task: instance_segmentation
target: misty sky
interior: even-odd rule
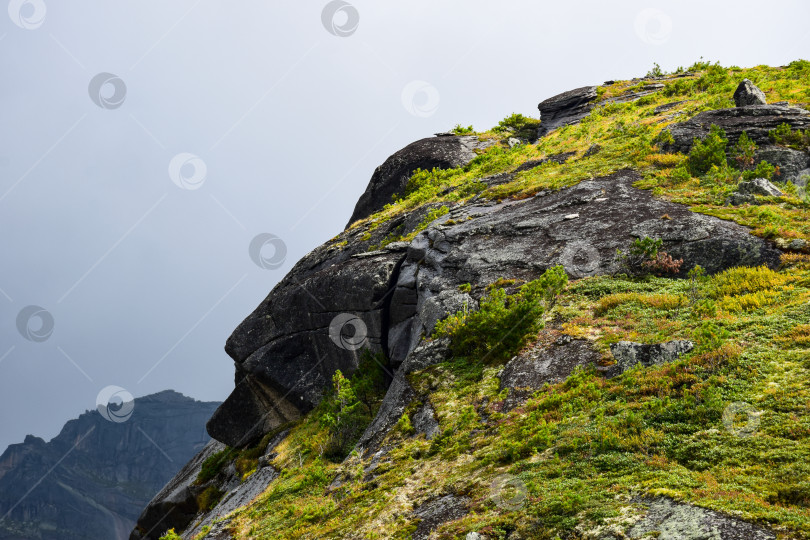
[[[559,92],[588,84],[643,75],[657,62],[668,71],[702,57],[728,65],[784,64],[810,54],[810,5],[806,0],[744,1],[533,1],[411,0],[407,2],[352,0],[352,5],[329,4],[335,16],[322,16],[327,1],[142,0],[138,2],[11,0],[8,16],[0,9],[0,317],[0,450],[30,433],[50,439],[66,420],[92,408],[101,389],[116,384],[139,396],[170,388],[203,400],[223,400],[233,387],[233,366],[222,347],[228,335],[302,255],[341,231],[375,167],[407,143],[461,123],[485,130],[513,111],[537,116],[536,103]],[[278,236],[287,247],[285,262],[275,269],[261,269],[248,254],[251,239],[264,232]]]

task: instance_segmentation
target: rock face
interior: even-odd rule
[[[169,529],[184,531],[183,538],[190,540],[198,536],[206,526],[214,526],[207,536],[207,540],[230,540],[226,522],[221,519],[234,510],[249,503],[265,490],[278,475],[278,471],[266,463],[277,445],[283,441],[289,431],[282,431],[271,439],[265,450],[265,455],[259,458],[259,468],[245,482],[241,482],[241,475],[230,466],[204,482],[199,482],[198,477],[206,460],[225,450],[226,446],[213,439],[195,456],[180,471],[150,502],[138,519],[136,529],[131,533],[130,540],[156,540]],[[199,509],[198,498],[204,491],[214,489],[222,496],[212,509]]]
[[[744,204],[760,204],[756,197],[757,196],[781,197],[785,195],[782,191],[773,184],[767,180],[762,178],[759,178],[749,181],[740,182],[736,191],[729,196],[725,203],[736,206]]]
[[[755,164],[765,161],[771,164],[779,166],[779,174],[776,178],[782,182],[788,181],[800,186],[805,186],[807,182],[807,176],[810,176],[810,153],[794,149],[777,146],[767,146],[757,151],[755,157]]]
[[[486,143],[481,143],[476,136],[440,136],[432,138],[425,138],[410,144],[391,156],[376,169],[366,189],[357,202],[348,224],[368,216],[379,210],[392,201],[392,196],[403,191],[409,178],[416,169],[429,170],[435,168],[445,169],[464,166],[477,156],[473,150],[486,147]]]
[[[202,493],[203,489],[194,485],[203,463],[210,457],[226,448],[222,443],[212,440],[177,473],[150,502],[138,519],[136,528],[129,538],[133,540],[147,539],[154,540],[162,536],[165,531],[171,528],[183,529],[194,519],[198,512],[196,497]]]
[[[521,353],[507,363],[499,375],[501,389],[509,389],[504,405],[504,410],[510,410],[522,404],[545,385],[561,382],[578,367],[584,367],[590,364],[596,365],[601,355],[594,351],[587,340],[572,339],[568,336],[561,336],[549,345],[536,345]]]
[[[375,255],[351,258],[311,272],[297,265],[301,272],[292,271],[234,332],[227,341],[226,350],[236,363],[236,389],[210,420],[207,428],[213,437],[231,446],[242,447],[252,443],[272,428],[297,418],[316,404],[334,372],[339,369],[348,374],[356,370],[359,360],[358,347],[330,339],[330,332],[345,330],[348,322],[335,318],[347,313],[359,320],[363,336],[361,343],[378,352],[383,346],[383,320],[401,255],[395,252],[384,252]]]
[[[686,207],[653,198],[649,192],[631,187],[640,176],[629,171],[590,181],[542,197],[497,204],[468,204],[440,219],[451,224],[435,224],[408,244],[391,244],[387,249],[369,253],[352,253],[362,247],[362,242],[339,254],[324,246],[303,259],[231,335],[225,348],[236,364],[236,389],[210,420],[208,428],[213,437],[232,446],[244,446],[260,438],[262,434],[313,408],[336,368],[350,374],[358,366],[358,352],[330,340],[330,328],[338,315],[348,313],[362,320],[369,349],[384,353],[392,370],[399,368],[425,335],[429,335],[438,320],[476,301],[457,287],[465,283],[487,284],[501,278],[532,280],[550,267],[560,264],[575,278],[613,272],[616,268],[615,250],[624,249],[636,238],[647,236],[663,239],[667,252],[684,261],[683,273],[698,263],[712,273],[737,265],[778,264],[779,251],[738,225],[691,212]]]
[[[725,514],[673,501],[664,497],[646,501],[647,509],[646,515],[627,532],[626,538],[638,539],[655,537],[659,540],[700,540],[705,539],[728,540],[772,540],[777,537],[773,532],[757,525],[745,522]]]
[[[784,193],[773,184],[764,178],[757,178],[750,181],[740,183],[737,188],[738,192],[745,194],[779,197],[784,196]]]
[[[96,540],[100,538],[118,540],[127,539],[140,510],[177,470],[210,440],[204,429],[205,423],[219,403],[195,401],[171,390],[136,399],[132,417],[122,423],[108,422],[96,411],[88,412],[66,424],[59,435],[49,442],[29,435],[23,443],[9,446],[0,458],[0,517],[0,538],[19,540]]]
[[[674,361],[680,356],[689,352],[695,347],[691,341],[683,340],[676,340],[660,344],[648,345],[626,341],[621,341],[610,346],[611,351],[617,363],[608,370],[608,376],[615,376],[639,364],[645,367],[664,364]]]
[[[358,456],[372,458],[360,471],[370,482],[391,451],[383,439],[407,410],[418,436],[433,437],[439,429],[430,394],[410,383],[409,375],[450,358],[448,339],[431,339],[437,321],[464,308],[475,310],[488,285],[498,280],[531,281],[558,264],[573,278],[610,274],[620,269],[615,255],[641,237],[661,238],[665,252],[682,261],[681,278],[697,264],[712,274],[737,266],[778,266],[781,252],[768,241],[752,236],[746,227],[690,211],[686,206],[654,198],[651,192],[633,187],[642,178],[636,171],[624,170],[555,191],[542,191],[529,198],[494,201],[475,198],[463,204],[436,201],[392,218],[357,224],[303,258],[231,335],[225,349],[235,362],[235,390],[208,422],[209,433],[217,440],[192,461],[146,508],[132,539],[156,538],[153,533],[176,523],[187,538],[252,497],[275,478],[268,449],[253,484],[239,484],[233,471],[221,471],[211,485],[194,483],[205,459],[224,446],[245,447],[316,407],[337,368],[347,376],[359,367],[361,350],[368,349],[385,366],[389,384],[382,405],[355,447]],[[500,371],[501,390],[508,390],[504,409],[520,407],[531,393],[548,383],[560,382],[578,368],[599,364],[603,357],[586,341],[567,338],[551,327],[542,341],[518,354]],[[460,166],[474,158],[478,137],[443,136],[419,141],[394,154],[374,174],[351,219],[367,217],[402,192],[413,169]],[[694,137],[706,136],[712,123],[722,125],[733,139],[745,130],[758,142],[767,140],[767,132],[784,122],[803,128],[810,124],[809,112],[782,106],[757,105],[704,113],[672,127],[673,149],[688,151]],[[406,512],[419,522],[413,538],[427,538],[442,523],[463,516],[471,505],[463,493],[440,491]],[[580,121],[589,112],[597,96],[596,87],[584,87],[541,102],[541,133]],[[621,343],[614,346],[615,366],[604,371],[618,373],[639,363],[646,366],[668,362],[691,350],[691,342],[679,341],[656,345]],[[584,159],[574,154],[558,154],[480,179],[487,185],[504,184],[523,171],[550,161]],[[226,494],[215,511],[200,513],[195,501],[201,490],[211,486]],[[329,487],[337,491],[349,476],[343,470]],[[227,526],[221,522],[215,538],[227,538]],[[427,224],[426,216],[439,208],[441,217]]]
[[[443,523],[460,518],[468,513],[467,506],[470,502],[469,498],[450,495],[446,495],[438,499],[423,504],[414,511],[414,515],[421,520],[412,536],[412,540],[426,540],[430,537],[430,533]]]
[[[765,161],[779,167],[778,181],[788,181],[800,186],[804,186],[810,173],[810,153],[774,145],[769,137],[768,132],[786,122],[793,130],[810,128],[810,112],[804,109],[783,105],[751,105],[730,109],[722,109],[703,112],[688,121],[672,125],[669,129],[674,141],[663,145],[663,151],[689,153],[695,138],[702,139],[709,133],[711,125],[717,125],[725,131],[729,141],[729,149],[734,145],[744,131],[759,147],[755,156],[755,164]]]
[[[737,107],[742,107],[754,105],[767,105],[767,100],[765,94],[755,85],[749,79],[744,79],[739,85],[734,94],[733,98]]]
[[[541,115],[541,124],[537,136],[543,136],[552,130],[563,126],[577,123],[589,113],[593,106],[592,102],[597,98],[597,86],[587,86],[562,93],[543,101],[538,105]]]
[[[691,148],[695,138],[704,138],[709,132],[711,125],[716,125],[725,130],[731,144],[736,143],[743,131],[761,147],[772,144],[767,133],[785,122],[793,129],[810,129],[810,111],[795,107],[774,105],[755,105],[744,107],[706,111],[701,113],[687,121],[672,125],[669,129],[675,142],[664,146],[665,151],[679,151],[687,154]]]
[[[647,236],[662,239],[666,250],[675,257],[684,259],[682,273],[698,264],[713,273],[738,264],[778,264],[779,251],[761,240],[751,237],[744,228],[706,216],[695,214],[682,206],[654,199],[650,193],[631,187],[640,176],[628,171],[579,184],[556,193],[523,201],[477,207],[468,205],[457,214],[448,214],[458,223],[429,229],[415,238],[407,252],[393,293],[388,335],[388,356],[393,367],[397,367],[416,346],[423,335],[431,335],[436,317],[427,314],[452,311],[452,306],[462,302],[458,286],[465,283],[490,283],[500,278],[532,280],[550,267],[561,264],[570,275],[577,278],[614,272],[618,267],[615,258],[616,249],[625,249],[636,238]],[[579,218],[565,219],[571,213],[579,213]],[[672,220],[660,219],[666,213]]]

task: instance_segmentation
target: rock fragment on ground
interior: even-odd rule
[[[767,100],[765,94],[753,83],[748,79],[744,79],[739,85],[736,90],[733,97],[737,107],[742,107],[754,105],[767,105]]]

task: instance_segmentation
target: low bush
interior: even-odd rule
[[[222,471],[224,467],[234,459],[239,452],[231,448],[227,448],[208,457],[203,463],[196,479],[195,484],[203,484],[213,479]]]
[[[345,377],[339,369],[332,376],[332,386],[328,390],[316,410],[316,415],[322,428],[328,430],[328,442],[324,452],[325,456],[339,462],[346,457],[376,413],[385,390],[382,366],[385,360],[381,355],[375,355],[364,349],[357,369],[350,378]]]
[[[210,511],[218,504],[225,492],[213,485],[207,487],[196,497],[197,507],[199,511]]]
[[[780,287],[786,283],[788,279],[786,275],[774,271],[764,266],[758,267],[735,267],[718,274],[712,280],[715,288],[713,297],[718,298],[725,296],[736,296],[763,291]]]
[[[694,142],[687,161],[687,168],[692,176],[698,177],[706,173],[715,165],[722,168],[727,166],[726,150],[728,144],[728,140],[724,131],[716,125],[712,125],[709,133],[703,140],[697,139]]]
[[[810,147],[810,130],[793,130],[789,124],[783,123],[775,129],[769,131],[769,137],[773,143],[795,149],[804,149]]]
[[[671,273],[677,275],[683,262],[682,258],[677,260],[667,253],[659,250],[663,245],[663,240],[645,237],[634,240],[627,252],[617,250],[617,259],[623,270],[629,275],[642,276],[651,274],[662,275]]]
[[[503,288],[492,288],[487,296],[481,299],[479,311],[470,312],[467,308],[438,323],[435,332],[436,336],[449,336],[451,340],[451,350],[455,356],[494,363],[505,361],[526,344],[529,339],[543,326],[542,319],[543,314],[554,305],[557,296],[567,285],[568,280],[563,267],[557,266],[546,271],[539,279],[523,285],[517,294],[509,295]]]
[[[452,130],[453,133],[457,135],[467,135],[472,134],[475,132],[472,125],[464,127],[458,123]]]
[[[537,138],[537,130],[540,124],[540,120],[528,117],[518,113],[514,113],[499,122],[498,126],[494,127],[493,131],[497,133],[512,133],[515,137],[533,140]]]

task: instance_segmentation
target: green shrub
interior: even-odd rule
[[[757,267],[733,267],[714,276],[712,282],[714,288],[713,295],[716,299],[726,296],[742,295],[779,288],[787,282],[788,277],[765,266]]]
[[[658,63],[654,63],[653,67],[646,75],[646,77],[651,78],[657,78],[665,76],[666,73],[663,71]]]
[[[727,340],[731,337],[731,333],[724,328],[718,326],[712,322],[704,322],[700,328],[695,331],[695,338],[698,342],[699,346],[699,351],[705,352],[710,351],[714,351],[720,349]]]
[[[542,317],[546,310],[552,307],[558,295],[567,284],[567,276],[563,268],[559,266],[547,270],[539,279],[523,285],[517,294],[509,295],[501,288],[492,288],[488,295],[481,299],[479,311],[470,312],[466,309],[438,323],[436,329],[436,335],[451,337],[451,350],[455,356],[496,363],[508,360],[516,352],[542,327]]]
[[[810,147],[810,130],[800,131],[802,130],[792,130],[789,124],[783,123],[775,129],[769,131],[769,138],[776,144],[799,150]]]
[[[160,539],[158,540],[182,540],[182,537],[177,534],[176,535],[175,529],[171,529],[167,531],[166,531],[164,535],[160,537]]]
[[[712,65],[710,61],[704,61],[702,56],[700,59],[691,65],[686,71],[692,72],[706,71]]]
[[[408,198],[413,200],[416,205],[430,200],[435,197],[443,186],[448,184],[456,176],[461,173],[461,169],[443,169],[435,168],[430,170],[417,169],[411,176],[405,188],[404,193],[400,196],[395,194],[393,197],[394,201]]]
[[[742,172],[742,180],[750,180],[756,178],[763,178],[771,180],[777,172],[777,168],[766,161],[763,161],[758,164],[754,170],[750,170]]]
[[[227,448],[211,455],[204,461],[199,472],[195,483],[202,484],[213,479],[222,471],[224,467],[234,459],[238,453],[235,449]]]
[[[767,497],[768,502],[775,504],[791,505],[803,507],[810,507],[810,482],[802,481],[797,483],[777,488],[776,493],[772,494]]]
[[[689,285],[688,297],[691,305],[697,304],[704,296],[704,291],[709,281],[707,274],[704,268],[699,265],[695,265],[687,274]]]
[[[748,136],[746,132],[743,132],[739,138],[737,143],[732,150],[732,155],[737,165],[738,169],[743,171],[751,169],[753,167],[755,154],[758,146]]]
[[[380,355],[374,355],[366,350],[362,355],[357,369],[350,378],[346,378],[339,369],[332,376],[332,384],[321,401],[316,412],[321,427],[327,429],[329,434],[328,446],[324,451],[326,456],[340,462],[346,457],[376,413],[385,390],[382,365],[385,359]]]
[[[691,180],[692,176],[687,167],[683,166],[679,166],[674,169],[672,173],[671,178],[674,182],[679,183],[683,183],[687,182]]]
[[[710,132],[703,140],[695,139],[686,164],[689,171],[692,176],[698,177],[706,173],[715,165],[722,168],[727,166],[726,151],[728,140],[724,131],[716,125],[711,125]]]
[[[532,140],[537,139],[537,129],[540,125],[540,121],[523,115],[519,113],[514,113],[499,122],[498,126],[494,127],[493,131],[497,133],[511,133],[517,137]]]
[[[459,124],[457,124],[451,131],[457,135],[465,135],[472,134],[475,132],[472,125],[464,127]]]
[[[415,430],[411,422],[410,417],[406,411],[400,418],[397,422],[396,426],[399,431],[405,435],[409,435],[414,434]]]
[[[218,504],[225,492],[219,489],[217,486],[211,485],[204,489],[196,498],[198,510],[203,511],[210,511]]]
[[[662,92],[664,96],[669,97],[690,94],[694,88],[694,82],[687,79],[678,79],[678,80],[667,85]]]

